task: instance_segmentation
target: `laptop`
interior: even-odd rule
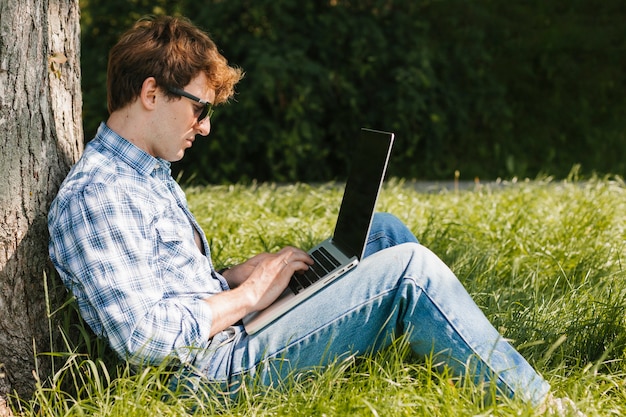
[[[362,128],[359,137],[355,144],[350,163],[350,171],[346,184],[333,236],[312,248],[309,253],[316,263],[304,273],[294,274],[286,290],[269,306],[263,310],[249,314],[242,320],[247,334],[254,334],[356,266],[363,256],[374,212],[375,205],[383,182],[394,138],[393,133]]]

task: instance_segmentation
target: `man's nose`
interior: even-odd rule
[[[198,132],[201,136],[207,136],[210,132],[211,125],[209,116],[208,118],[207,116],[206,118],[199,122],[197,122],[197,128],[196,128]]]

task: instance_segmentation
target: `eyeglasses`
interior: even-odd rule
[[[203,120],[208,117],[210,119],[214,111],[213,104],[205,100],[199,98],[181,89],[173,87],[169,87],[168,91],[172,93],[189,99],[199,103],[204,106],[200,113],[197,117],[197,122],[199,123]]]

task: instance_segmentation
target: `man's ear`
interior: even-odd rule
[[[149,77],[144,80],[140,94],[140,100],[144,108],[148,110],[152,110],[155,108],[157,99],[157,93],[159,89],[157,85],[155,77]]]

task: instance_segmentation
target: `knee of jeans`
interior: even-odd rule
[[[371,234],[382,233],[395,244],[399,244],[409,242],[418,242],[417,238],[414,235],[402,221],[393,214],[385,212],[379,212],[374,215],[371,228]]]
[[[420,244],[415,244],[409,243],[402,246],[408,256],[409,262],[407,266],[407,274],[404,278],[409,278],[425,290],[430,292],[438,288],[440,291],[445,288],[448,294],[457,294],[457,291],[465,292],[463,285],[443,260],[428,248]]]

